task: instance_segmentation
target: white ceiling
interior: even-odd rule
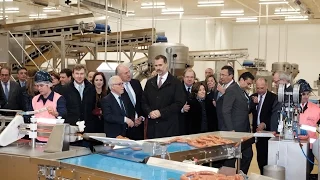
[[[136,12],[135,13],[134,19],[145,18],[151,18],[153,13],[155,18],[179,18],[179,15],[161,15],[161,9],[141,9],[141,3],[146,2],[165,2],[167,9],[176,8],[184,8],[184,13],[181,17],[187,19],[194,18],[221,18],[220,13],[221,10],[225,10],[244,9],[244,17],[252,16],[256,17],[259,16],[259,0],[224,0],[224,7],[197,7],[198,0],[127,0],[127,10]],[[29,21],[29,14],[44,14],[43,9],[46,6],[35,5],[29,0],[16,0],[12,2],[5,2],[5,8],[19,7],[19,13],[14,13],[6,14],[8,17],[7,23],[23,21]],[[63,10],[60,12],[56,12],[46,13],[48,18],[53,17],[67,16],[73,13],[77,13],[78,11],[76,7],[70,7],[65,5],[63,0],[38,0],[36,1],[50,2],[56,5],[57,8]],[[312,13],[312,17],[308,21],[290,22],[291,23],[320,23],[320,0],[299,0],[302,2],[309,8]],[[269,23],[283,23],[284,16],[275,16],[274,13],[275,8],[299,8],[293,0],[288,0],[290,4],[280,5],[268,5]],[[266,5],[261,5],[261,16],[266,17]],[[224,17],[226,21],[235,23],[235,17]],[[120,0],[110,0],[116,6],[120,4]],[[91,0],[99,3],[104,4],[105,0]],[[100,9],[100,13],[96,14],[96,16],[102,16],[103,12]],[[4,6],[2,0],[0,0],[0,7]],[[89,12],[83,9],[79,12]],[[266,18],[261,18],[263,24],[265,19]],[[76,2],[76,0],[71,1]]]

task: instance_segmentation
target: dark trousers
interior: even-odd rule
[[[308,161],[308,167],[309,173],[310,175],[314,167],[314,164],[313,164],[315,159],[314,157],[314,153],[313,155],[312,149],[309,149],[308,155],[308,159],[311,161]],[[313,163],[311,163],[312,161]]]
[[[263,167],[267,165],[268,163],[268,140],[271,138],[257,138],[256,146],[257,154],[257,160],[260,171],[260,174],[263,175]]]
[[[250,166],[253,155],[252,147],[251,145],[247,148],[242,150],[242,157],[240,163],[240,168],[243,172],[243,173],[247,174]]]

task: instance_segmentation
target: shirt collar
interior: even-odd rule
[[[10,84],[10,80],[8,80],[8,82],[6,83],[8,86]],[[5,83],[3,81],[1,81],[1,84],[4,85]]]
[[[225,85],[225,89],[226,89],[234,82],[233,78],[229,83]]]
[[[118,100],[120,96],[117,94],[111,91],[111,92],[116,99],[117,100]]]
[[[162,77],[161,75],[162,79],[162,80],[166,80],[168,76],[168,72],[166,72]],[[158,74],[158,82],[160,80],[160,76]]]
[[[84,81],[80,84],[76,83],[76,81],[74,81],[74,85],[76,88],[80,86],[80,85],[84,86]]]
[[[38,103],[40,100],[44,100],[42,101],[47,100],[53,101],[54,93],[54,91],[51,91],[51,92],[47,98],[44,98],[43,95],[40,95],[37,101]]]
[[[190,87],[188,86],[184,83],[185,88],[187,91],[189,87],[191,90],[192,86],[192,84]]]
[[[264,96],[268,93],[267,92],[266,92],[263,94],[258,96],[262,97],[266,97]]]

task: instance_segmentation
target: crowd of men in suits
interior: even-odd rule
[[[105,133],[107,137],[116,137],[120,135],[136,140],[166,137],[189,134],[194,127],[191,121],[198,121],[205,120],[208,126],[203,129],[203,123],[198,123],[199,127],[198,133],[203,132],[221,131],[252,132],[265,130],[270,131],[277,131],[277,114],[279,107],[277,100],[277,95],[267,90],[267,80],[262,78],[256,79],[256,93],[250,96],[246,93],[246,89],[254,82],[254,76],[250,73],[245,73],[240,76],[237,83],[234,78],[234,69],[229,66],[222,67],[220,74],[215,74],[211,68],[205,69],[206,80],[195,84],[196,74],[192,69],[185,69],[182,82],[168,72],[168,59],[162,55],[157,55],[154,60],[154,66],[156,75],[148,80],[143,90],[139,81],[132,78],[129,68],[121,63],[116,69],[116,75],[110,78],[107,84],[109,93],[101,99],[101,108]],[[63,70],[60,77],[69,78],[69,82],[61,84],[56,91],[65,97],[67,110],[66,122],[75,125],[77,121],[84,120],[86,124],[85,132],[96,132],[98,128],[92,113],[94,107],[96,94],[94,86],[86,79],[86,67],[77,64],[72,71]],[[23,68],[18,71],[18,82],[10,81],[10,70],[6,68],[1,68],[1,85],[0,102],[1,108],[10,109],[21,109],[18,96],[20,87],[25,85],[27,69]],[[259,138],[256,145],[258,163],[262,174],[263,166],[267,164],[268,138]],[[241,162],[241,169],[247,174],[253,156],[252,147],[243,150],[243,154]],[[195,112],[196,106],[190,105],[193,101],[189,100],[191,93],[197,94],[201,85],[205,87],[206,95],[204,99],[194,97],[198,102],[205,102],[198,106],[199,111]],[[235,161],[231,160],[222,163],[231,167],[235,167]],[[287,83],[284,78],[275,80],[274,83]],[[252,127],[249,120],[249,113],[253,114]],[[191,89],[197,84],[198,89]],[[210,88],[210,82],[215,85]],[[219,76],[219,83],[215,80]],[[202,117],[195,118],[201,114]]]

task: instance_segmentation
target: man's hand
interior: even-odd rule
[[[187,101],[186,103],[183,107],[183,110],[184,112],[188,112],[190,109],[190,105],[187,104]]]
[[[52,107],[51,106],[47,107],[47,109],[48,113],[56,117],[58,116],[58,112]]]
[[[133,127],[134,126],[134,122],[130,119],[126,117],[125,118],[125,122],[127,123],[128,127]]]
[[[264,122],[261,122],[258,126],[256,130],[258,132],[259,131],[263,131],[264,130],[266,126]]]
[[[216,107],[216,101],[214,99],[212,102],[215,107]]]
[[[135,127],[137,127],[142,123],[142,119],[143,119],[141,115],[139,118],[136,118],[134,123],[135,125]]]
[[[252,96],[252,99],[255,104],[256,104],[260,103],[258,101],[258,97],[256,96]]]
[[[150,118],[152,119],[156,119],[162,116],[161,115],[161,114],[159,110],[153,110],[155,111],[151,111],[149,114]]]
[[[225,88],[223,88],[219,83],[217,86],[217,90],[222,94],[226,93],[225,92]]]

